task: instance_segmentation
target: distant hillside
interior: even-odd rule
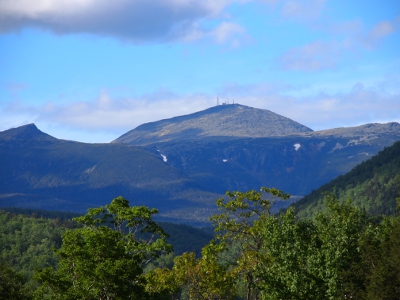
[[[400,123],[388,123],[386,124],[370,124],[354,127],[333,129],[324,131],[303,133],[295,135],[253,138],[220,139],[214,138],[205,138],[194,140],[173,141],[153,144],[145,147],[155,153],[161,153],[169,165],[176,167],[206,189],[216,193],[223,193],[227,190],[242,190],[257,189],[261,186],[277,187],[293,195],[302,196],[307,194],[340,175],[344,174],[363,161],[400,139]]]
[[[131,201],[132,205],[144,205],[160,209],[158,220],[202,226],[208,224],[209,216],[217,212],[215,201],[228,190],[246,191],[252,189],[258,190],[261,186],[278,188],[299,198],[338,176],[344,174],[363,161],[400,139],[400,123],[372,124],[314,132],[295,122],[267,111],[255,109],[239,105],[221,105],[199,113],[156,122],[144,131],[143,138],[149,141],[163,140],[166,135],[165,122],[175,120],[171,126],[184,126],[185,120],[193,125],[185,128],[203,127],[217,116],[231,125],[213,134],[230,133],[234,136],[210,136],[199,134],[194,138],[186,131],[177,131],[172,140],[137,146],[117,142],[108,144],[89,144],[60,140],[43,133],[33,124],[0,132],[0,207],[20,207],[37,209],[69,211],[83,213],[89,207],[97,207],[120,195]],[[241,137],[243,128],[249,128],[249,133],[253,130],[255,137]],[[287,206],[286,202],[280,202],[272,209],[277,209]],[[153,138],[150,129],[156,123],[160,125],[160,132],[154,127]],[[262,121],[270,115],[269,125],[265,126]],[[257,130],[262,133],[269,136],[257,136]]]
[[[336,188],[335,192],[342,201],[349,199],[357,205],[363,208],[369,213],[376,215],[389,215],[396,212],[396,203],[395,199],[399,196],[400,186],[400,140],[391,146],[386,148],[370,159],[363,162],[344,175],[340,176],[319,188],[303,198],[298,202],[294,204],[300,217],[311,217],[317,212],[324,209],[323,196],[323,191],[332,191]]]
[[[122,144],[88,144],[62,140],[51,137],[37,129],[35,125],[31,124],[14,129],[11,129],[0,133],[0,206],[12,206],[80,212],[86,212],[87,207],[95,207],[107,203],[115,197],[122,195],[136,205],[146,205],[159,208],[160,210],[171,209],[176,206],[187,206],[189,202],[198,200],[192,197],[200,197],[204,203],[213,203],[219,195],[205,192],[200,190],[194,181],[177,169],[163,162],[160,156],[152,153],[140,147],[127,146]]]
[[[188,140],[209,137],[257,137],[280,136],[312,131],[311,129],[292,120],[274,113],[268,110],[254,108],[237,104],[230,104],[217,106],[198,112],[191,114],[144,124],[126,133],[114,141],[115,142],[133,145],[141,145],[178,140]]]

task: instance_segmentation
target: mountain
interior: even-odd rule
[[[390,215],[396,213],[396,197],[400,197],[400,140],[391,146],[385,148],[376,155],[353,168],[351,171],[338,177],[307,195],[294,205],[300,217],[312,217],[318,212],[324,209],[323,196],[324,192],[330,192],[334,190],[341,202],[349,199],[355,204],[364,209],[368,213],[375,215]]]
[[[140,147],[128,146],[121,144],[88,144],[56,139],[40,131],[34,124],[24,126],[6,131],[0,133],[0,206],[34,207],[33,208],[86,212],[87,207],[94,207],[106,204],[116,197],[122,195],[136,205],[146,205],[159,208],[160,210],[183,206],[200,207],[205,203],[214,202],[218,195],[200,190],[198,184],[177,169],[163,162],[160,157]],[[203,199],[200,204],[198,199]]]
[[[218,105],[217,106],[195,113],[154,122],[143,124],[119,137],[113,142],[135,145],[145,145],[162,142],[190,140],[208,137],[258,137],[279,136],[295,134],[312,131],[311,129],[292,120],[264,109],[259,109],[237,104]]]
[[[240,105],[222,105],[194,114],[146,124],[126,134],[109,144],[89,144],[57,139],[42,132],[33,124],[0,132],[0,207],[13,206],[29,208],[84,212],[87,208],[103,205],[120,195],[130,200],[132,205],[146,205],[160,209],[158,217],[164,221],[188,223],[192,225],[204,225],[210,215],[216,212],[215,200],[229,190],[241,190],[258,189],[262,186],[278,188],[293,195],[292,202],[338,176],[346,173],[363,161],[400,139],[400,123],[368,124],[356,127],[314,131],[298,123],[265,110],[260,110]],[[291,201],[275,203],[274,210],[287,205]],[[127,145],[123,142],[133,132],[134,136]],[[221,127],[213,126],[220,121]]]
[[[242,190],[257,189],[261,186],[275,187],[283,190],[293,195],[305,195],[336,177],[349,171],[358,164],[375,154],[386,146],[390,146],[396,141],[400,139],[400,124],[396,123],[370,124],[354,127],[302,133],[283,136],[279,136],[252,138],[240,138],[228,139],[224,137],[206,137],[189,140],[174,140],[146,145],[145,148],[154,153],[159,153],[166,159],[168,164],[180,170],[199,184],[202,188],[215,193],[222,193],[227,190]]]

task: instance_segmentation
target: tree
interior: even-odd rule
[[[183,299],[236,299],[243,288],[246,299],[251,299],[259,294],[258,285],[258,279],[254,275],[258,264],[262,263],[261,259],[262,255],[261,251],[262,239],[257,229],[253,225],[254,220],[265,215],[270,215],[269,211],[271,204],[270,200],[264,199],[265,193],[285,199],[290,196],[278,190],[262,188],[261,191],[235,192],[226,192],[227,197],[218,199],[216,203],[222,213],[212,216],[216,234],[213,240],[203,248],[201,258],[196,258],[195,253],[185,253],[181,256],[175,258],[172,270],[164,269],[155,269],[147,275],[150,277],[148,289],[154,292],[163,292],[170,295],[168,299],[175,299],[177,292]]]
[[[375,228],[369,228],[363,243],[362,254],[362,261],[364,270],[366,270],[366,288],[365,299],[383,299],[388,300],[400,298],[400,215],[395,216],[384,217],[380,226]],[[398,212],[400,207],[400,198],[397,198],[398,206]]]
[[[56,270],[49,268],[37,272],[34,277],[43,285],[36,291],[36,298],[42,299],[145,299],[147,295],[144,288],[145,279],[142,273],[145,265],[163,253],[168,253],[172,251],[172,247],[166,243],[166,233],[152,219],[152,215],[159,211],[143,206],[130,207],[128,201],[121,196],[112,200],[111,204],[98,208],[90,209],[87,215],[74,219],[85,226],[81,228],[66,231],[62,237],[63,242],[61,248],[55,252],[61,258]]]
[[[354,298],[359,298],[362,293],[365,289],[364,275],[360,268],[361,261],[362,241],[364,234],[368,228],[372,228],[376,225],[370,217],[368,217],[364,211],[353,205],[349,199],[344,203],[340,203],[333,192],[325,194],[325,203],[328,211],[317,214],[314,222],[317,227],[318,236],[321,243],[314,260],[321,262],[316,267],[317,274],[324,282],[326,299],[336,299],[341,297]]]
[[[326,195],[325,200],[328,210],[319,214],[315,220],[297,219],[293,208],[278,216],[271,215],[269,211],[272,201],[264,198],[266,193],[285,199],[290,196],[276,189],[262,188],[261,191],[235,192],[226,192],[227,198],[221,198],[216,201],[222,213],[212,216],[216,233],[214,240],[203,249],[202,257],[197,260],[193,254],[185,254],[175,259],[173,270],[165,273],[175,280],[171,286],[184,288],[188,288],[188,299],[227,299],[231,298],[256,299],[334,299],[360,296],[365,290],[365,272],[358,276],[357,271],[361,269],[361,252],[362,238],[366,229],[376,226],[363,212],[349,203],[340,204],[333,193]]]
[[[255,299],[259,297],[260,293],[260,273],[257,271],[259,266],[265,264],[267,259],[262,250],[264,241],[260,229],[260,220],[264,220],[271,217],[270,208],[272,203],[271,199],[264,198],[268,194],[275,198],[287,199],[290,196],[277,189],[263,187],[258,191],[252,190],[245,192],[227,192],[225,198],[218,199],[216,203],[221,213],[210,217],[215,227],[216,234],[214,239],[203,252],[203,256],[212,257],[213,261],[225,269],[225,274],[221,273],[222,278],[230,278],[231,285],[228,289],[232,296],[242,295],[245,299]]]
[[[16,272],[11,268],[0,260],[0,300],[25,300],[32,299],[31,293],[25,285],[26,283],[26,278],[22,275]]]
[[[228,266],[221,264],[216,260],[218,259],[214,254],[214,245],[211,243],[203,248],[201,259],[196,257],[195,252],[187,252],[179,256],[174,259],[174,265],[172,269],[162,268],[155,269],[151,271],[146,275],[147,283],[147,291],[156,299],[181,299],[202,300],[235,299],[235,291],[231,289],[234,285],[234,279],[228,269]]]
[[[261,247],[260,251],[263,255],[261,263],[257,265],[255,274],[259,278],[258,287],[261,292],[262,299],[325,299],[323,279],[319,277],[316,271],[320,267],[319,261],[315,259],[321,245],[317,232],[317,228],[313,222],[308,220],[296,220],[293,206],[283,214],[279,216],[266,216],[254,222],[254,226],[263,241]]]
[[[216,231],[222,233],[216,237],[225,248],[219,255],[226,253],[229,248],[232,253],[232,246],[237,248],[236,254],[229,263],[231,272],[235,273],[236,287],[241,283],[245,285],[245,293],[241,295],[246,299],[336,299],[342,297],[355,297],[365,290],[365,280],[355,272],[361,267],[361,243],[363,234],[367,228],[376,226],[371,219],[362,211],[348,202],[341,204],[332,192],[325,195],[326,211],[317,215],[316,220],[296,219],[294,208],[289,208],[285,213],[278,216],[270,215],[269,209],[271,201],[263,199],[263,192],[269,193],[273,196],[285,199],[289,196],[281,191],[274,189],[261,188],[261,192],[251,191],[244,193],[239,192],[227,193],[229,200],[218,199],[217,204],[223,212],[218,215],[212,217],[216,225]]]

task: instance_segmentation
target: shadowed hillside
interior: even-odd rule
[[[375,156],[368,160],[363,162],[344,175],[340,176],[310,193],[298,202],[294,204],[299,216],[306,217],[310,217],[324,209],[323,198],[324,191],[335,191],[341,201],[349,199],[358,206],[363,208],[369,213],[376,215],[390,215],[396,212],[396,199],[399,195],[400,187],[400,141],[381,151]]]
[[[0,175],[0,206],[14,206],[85,212],[87,208],[105,204],[118,195],[123,195],[131,200],[135,205],[144,204],[162,209],[171,209],[177,205],[181,206],[188,202],[197,201],[192,196],[201,198],[203,202],[212,202],[219,196],[199,190],[195,182],[177,169],[163,162],[159,155],[153,154],[140,147],[135,147],[118,144],[88,144],[55,139],[37,129],[35,125],[31,124],[25,126],[0,133],[0,160],[1,164]]]

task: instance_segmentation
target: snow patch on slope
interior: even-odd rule
[[[163,159],[164,162],[167,162],[168,161],[167,156],[161,153],[160,150],[157,150],[160,154]]]

